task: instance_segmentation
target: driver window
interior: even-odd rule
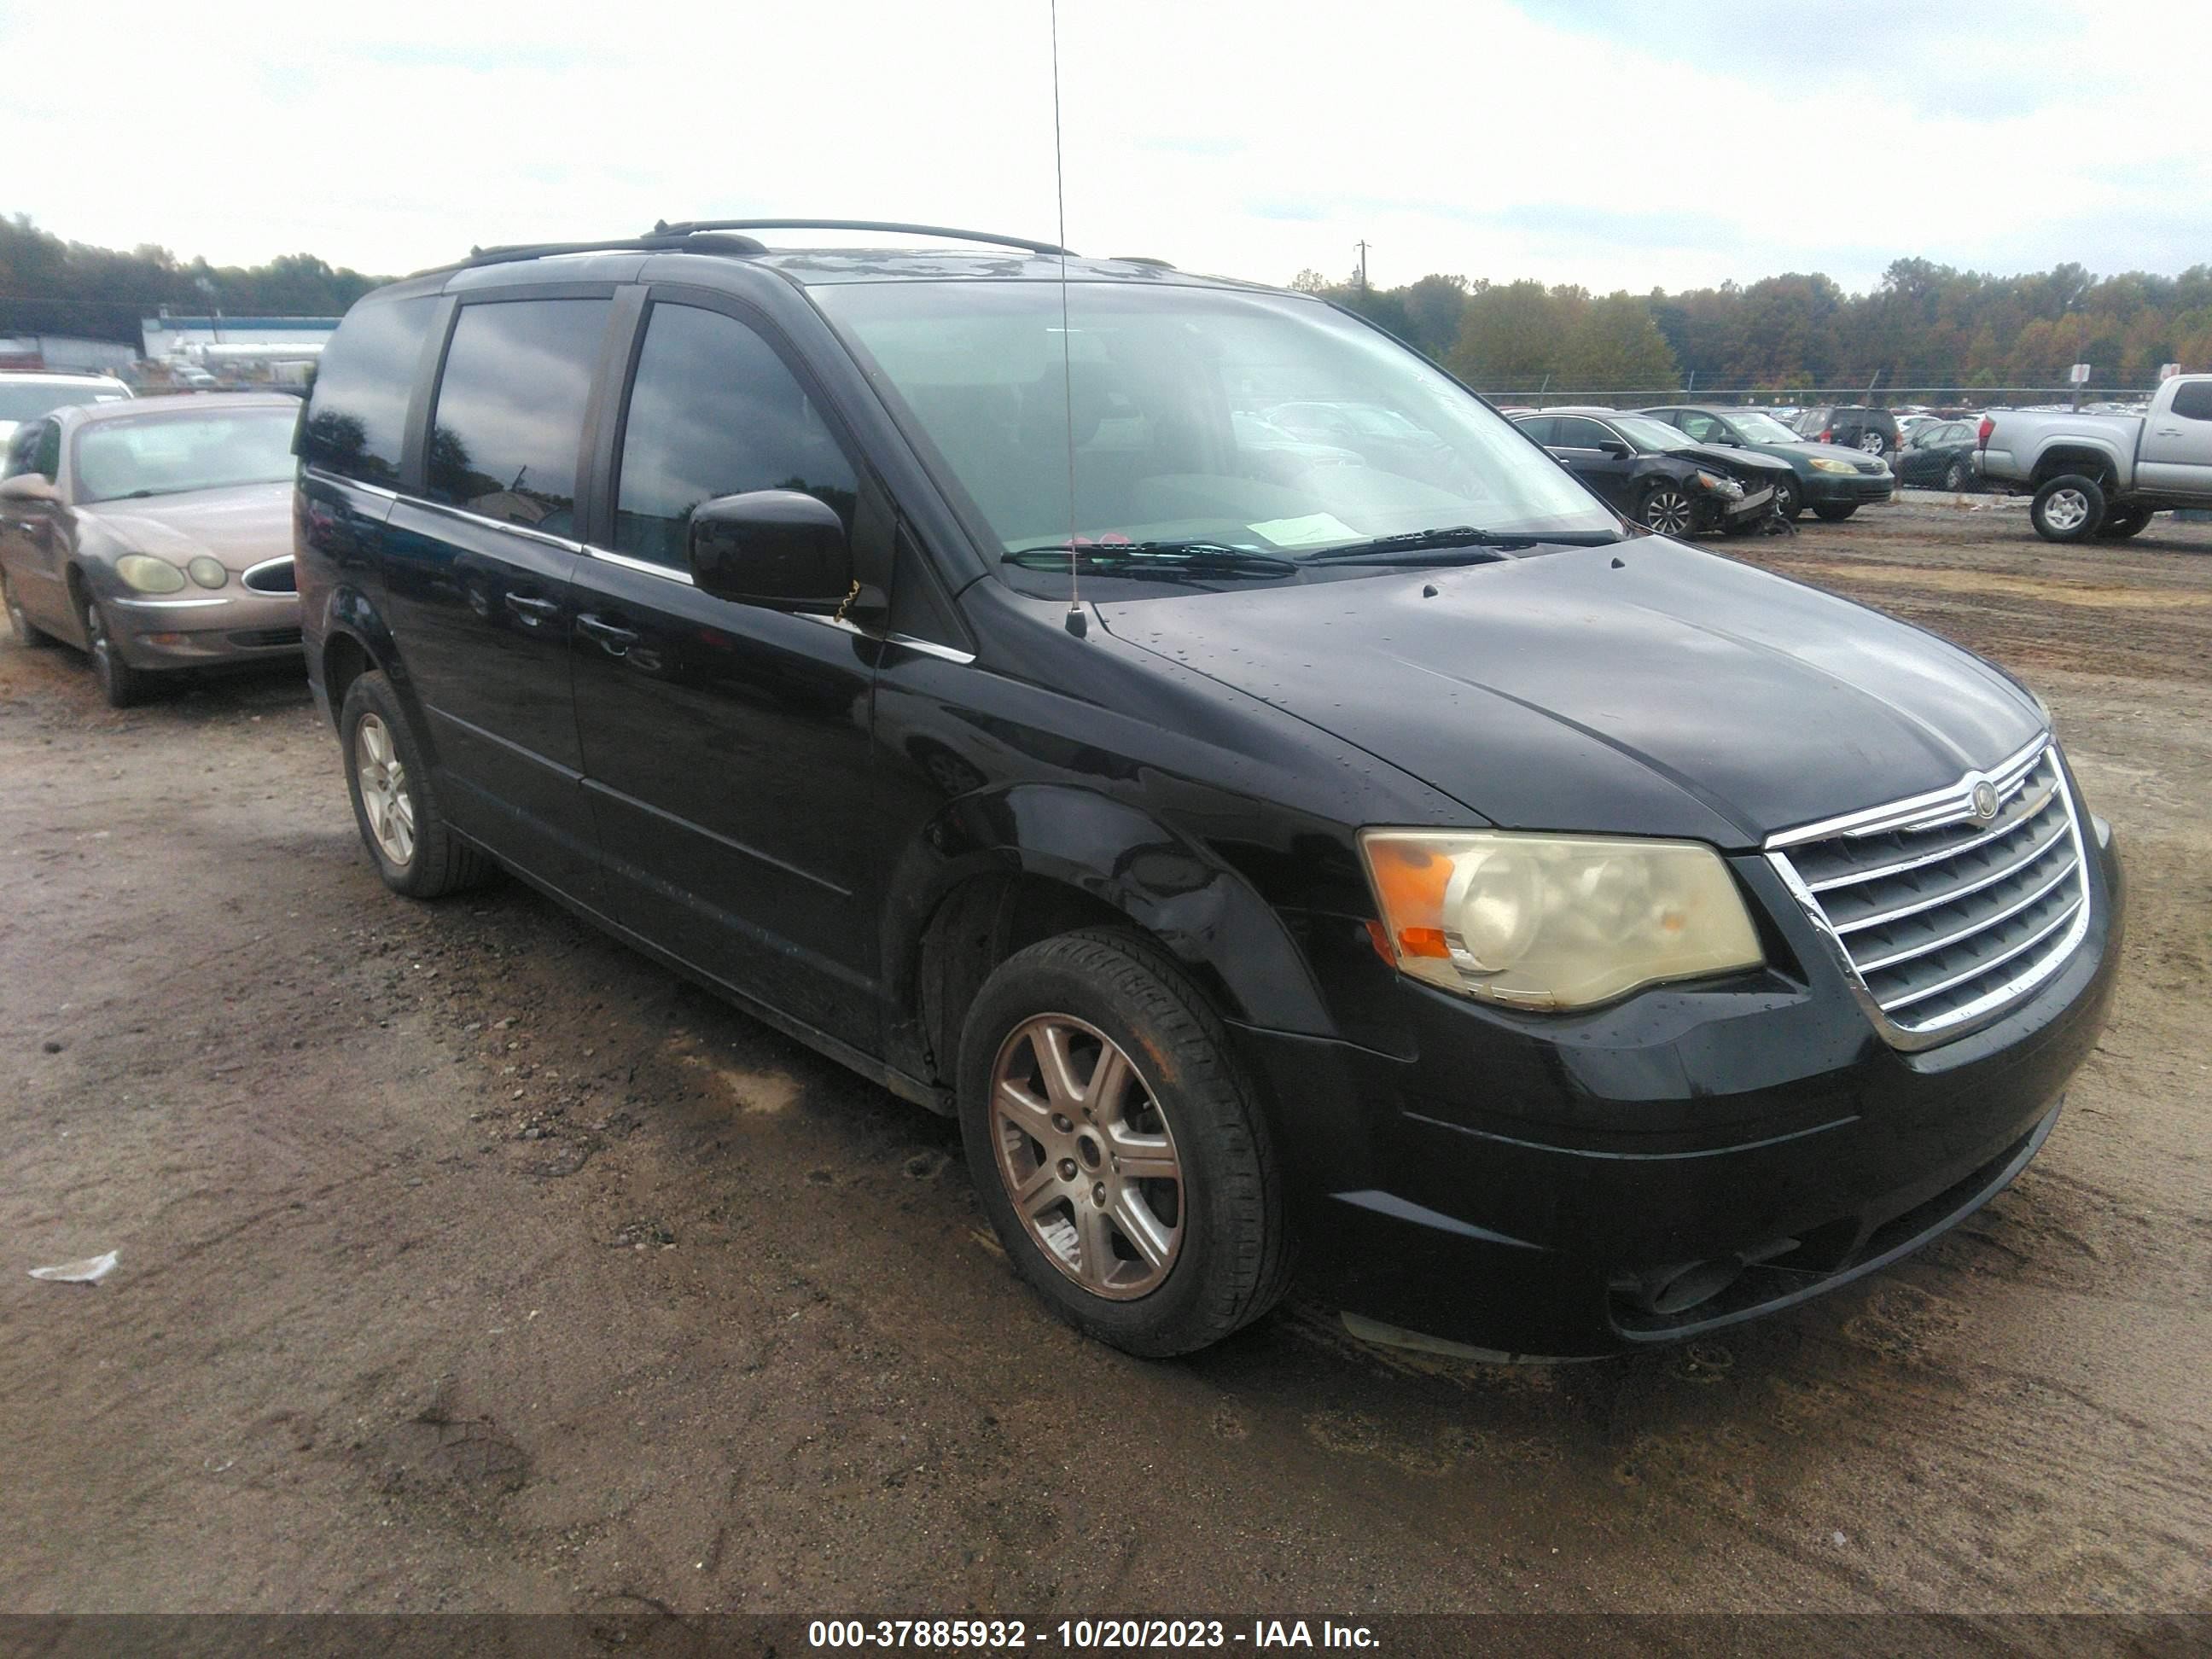
[[[1559,417],[1557,434],[1553,441],[1553,447],[1595,451],[1609,442],[1619,441],[1607,428],[1596,421],[1585,417]]]

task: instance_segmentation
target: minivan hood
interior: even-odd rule
[[[78,511],[95,521],[126,549],[155,556],[180,565],[202,554],[211,555],[234,574],[292,551],[292,485],[279,482],[89,504]]]
[[[2031,697],[1992,666],[1956,647],[1848,600],[1656,537],[1461,568],[1097,605],[1100,620],[1116,638],[1186,665],[1362,748],[1504,828],[1679,836],[1746,848],[1778,830],[1946,787],[2019,750],[2044,728]]]

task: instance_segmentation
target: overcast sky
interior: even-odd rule
[[[2196,88],[2212,58],[2212,5],[2100,4],[1643,0],[1365,0],[1341,6],[1061,0],[1060,42],[1068,243],[1085,253],[1158,255],[1184,267],[1284,283],[1305,266],[1341,275],[1367,239],[1372,281],[1395,285],[1433,270],[1645,291],[1817,269],[1863,289],[1899,255],[2009,273],[2076,259],[2095,270],[2173,270],[2212,259],[2212,135]],[[1051,238],[1056,227],[1046,0],[532,3],[40,4],[1,0],[1,205],[68,238],[245,264],[299,250],[381,274],[447,261],[478,244],[641,233],[655,219],[794,214],[929,221]]]

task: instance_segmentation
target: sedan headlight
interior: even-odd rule
[[[1382,918],[1382,941],[1401,972],[1449,991],[1516,1007],[1565,1011],[1590,1006],[1650,984],[1755,968],[1765,960],[1754,928],[1730,872],[1712,848],[1698,842],[1480,832],[1370,830],[1358,838]]]
[[[141,554],[126,554],[116,561],[115,572],[125,583],[137,592],[155,594],[179,592],[186,584],[184,572],[167,561]]]
[[[1701,470],[1694,475],[1694,482],[1706,490],[1717,493],[1729,500],[1741,499],[1745,492],[1743,487],[1735,481]]]
[[[1810,465],[1815,470],[1822,472],[1849,475],[1856,474],[1858,469],[1856,464],[1838,459],[1825,457],[1815,457],[1811,459]]]
[[[228,580],[228,572],[220,561],[210,556],[203,555],[194,557],[186,567],[186,571],[193,581],[204,588],[215,589],[223,586]]]

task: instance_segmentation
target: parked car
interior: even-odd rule
[[[599,245],[492,252],[374,292],[349,312],[325,353],[301,432],[297,539],[310,680],[331,715],[364,846],[391,889],[429,899],[505,866],[636,947],[905,1097],[958,1118],[978,1198],[1017,1272],[1079,1329],[1143,1355],[1196,1349],[1256,1318],[1285,1288],[1295,1241],[1310,1294],[1368,1336],[1555,1356],[1614,1352],[1717,1329],[1871,1273],[1971,1214],[2033,1158],[2104,1021],[2120,939],[2120,869],[2032,693],[1969,653],[1878,612],[1622,523],[1528,438],[1412,350],[1316,299],[1006,241],[981,268],[973,251],[766,249],[775,227],[724,221]],[[1373,462],[1255,478],[1237,459],[1232,390],[1260,384],[1392,414],[1450,457],[1458,487]]]
[[[292,554],[292,436],[301,407],[296,398],[242,394],[70,406],[21,423],[9,442],[0,481],[0,594],[19,642],[58,640],[86,651],[110,704],[122,708],[148,695],[169,672],[298,657],[301,641]]]
[[[1698,445],[1685,433],[1662,422],[1602,408],[1563,408],[1515,417],[1515,425],[1546,447],[1595,493],[1631,520],[1661,533],[1679,537],[1718,530],[1742,532],[1774,517],[1777,487],[1794,475],[1786,464],[1748,453]]]
[[[2045,538],[2065,543],[2097,536],[2119,539],[2136,534],[2156,510],[2212,507],[2212,374],[2171,377],[2158,386],[2147,415],[2098,415],[2069,412],[1992,411],[1978,423],[1975,467],[1984,480],[2011,492],[2032,491],[2030,521]]]
[[[1807,441],[1796,432],[1759,411],[1704,405],[1670,405],[1638,411],[1682,428],[1698,442],[1724,447],[1741,447],[1786,462],[1796,474],[1778,498],[1778,512],[1793,520],[1808,504],[1823,520],[1839,521],[1850,518],[1862,504],[1889,499],[1895,481],[1887,465],[1880,459],[1850,449]]]
[[[1893,454],[1900,446],[1901,435],[1898,421],[1889,410],[1863,406],[1822,405],[1801,410],[1793,424],[1796,434],[1813,441],[1838,446],[1881,458]]]
[[[1928,417],[1917,421],[1908,432],[1893,467],[1899,483],[1966,492],[1980,486],[1972,462],[1977,441],[1977,423]]]
[[[0,442],[5,442],[20,423],[61,408],[129,399],[133,396],[128,385],[113,377],[40,372],[0,372]]]

